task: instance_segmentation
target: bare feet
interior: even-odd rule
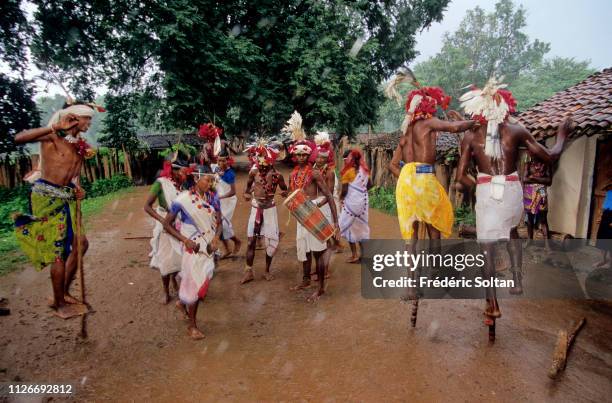
[[[67,304],[61,306],[57,308],[54,307],[54,315],[63,319],[67,319],[87,313],[88,309],[85,305],[81,304]]]
[[[240,284],[244,284],[254,280],[254,276],[253,271],[252,269],[247,269],[246,271],[245,269],[244,275],[240,283]]]
[[[82,302],[78,300],[74,297],[69,294],[70,293],[65,293],[64,295],[64,299],[67,304],[81,304]]]
[[[81,304],[81,302],[75,298],[68,294],[64,294],[64,302],[66,305],[75,304]],[[55,301],[53,297],[47,297],[47,305],[50,307],[55,309],[56,306]]]
[[[307,302],[313,303],[314,302],[318,301],[323,294],[324,294],[324,290],[320,288],[318,290],[309,297],[307,298]]]
[[[309,288],[311,283],[310,280],[305,280],[307,279],[303,280],[301,284],[295,286],[290,289],[292,291],[296,291],[304,289]]]
[[[160,301],[162,305],[167,305],[171,300],[171,298],[169,294],[165,294]]]
[[[264,279],[268,281],[272,281],[275,277],[271,274],[273,273],[268,272],[264,272],[264,276],[263,274]]]
[[[205,338],[205,336],[198,328],[190,326],[188,329],[188,336],[194,340],[200,340],[204,338]]]
[[[233,253],[234,255],[238,254],[241,248],[242,242],[238,240],[235,240],[234,243]]]
[[[179,300],[180,301],[177,301],[175,305],[176,307],[180,312],[184,319],[189,319],[188,313],[184,304]]]
[[[351,256],[350,258],[346,260],[346,263],[351,263],[349,264],[358,263],[360,261],[360,257],[356,256]]]

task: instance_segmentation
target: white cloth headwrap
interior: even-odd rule
[[[305,144],[300,144],[295,146],[294,147],[292,153],[295,154],[311,154],[312,152],[312,148]]]
[[[69,114],[73,114],[78,116],[82,116],[93,117],[95,113],[95,109],[87,105],[77,104],[79,105],[73,105],[55,112],[51,117],[47,125],[50,129],[54,123],[55,124],[59,122],[62,116]]]
[[[465,112],[471,116],[477,115],[481,115],[488,121],[486,138],[485,151],[486,155],[495,159],[499,159],[502,155],[501,146],[501,137],[499,131],[499,125],[504,122],[509,112],[509,107],[502,97],[498,96],[496,101],[496,95],[498,90],[506,87],[508,85],[500,83],[502,76],[499,81],[493,76],[482,90],[478,89],[472,90],[461,96],[459,99]]]

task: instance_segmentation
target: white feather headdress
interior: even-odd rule
[[[299,141],[305,139],[305,134],[302,128],[302,118],[300,114],[296,111],[294,111],[290,118],[282,129],[281,131],[290,134],[294,141]]]
[[[460,97],[461,106],[468,115],[473,116],[483,116],[487,121],[487,129],[485,149],[485,154],[495,159],[501,158],[502,154],[501,147],[501,139],[499,129],[499,125],[504,122],[513,107],[507,104],[504,98],[497,92],[508,85],[500,83],[503,77],[498,78],[491,77],[483,89],[474,88]]]
[[[317,146],[319,146],[330,142],[330,137],[328,132],[325,132],[317,131],[317,133],[314,137],[314,141]]]

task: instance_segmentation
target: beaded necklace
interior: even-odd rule
[[[295,167],[291,175],[291,190],[302,189],[306,186],[311,182],[312,178],[313,168],[309,165],[305,165],[303,169],[298,166]]]

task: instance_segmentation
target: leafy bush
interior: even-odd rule
[[[455,225],[457,226],[461,224],[473,226],[476,224],[475,213],[469,206],[467,207],[458,207],[455,211]]]
[[[0,231],[10,231],[13,227],[13,223],[12,214],[16,212],[27,212],[29,209],[29,197],[30,185],[24,185],[11,189],[0,187]]]
[[[395,189],[391,188],[379,187],[374,187],[369,190],[369,203],[371,207],[381,210],[388,214],[396,215],[397,211]]]
[[[87,181],[82,181],[82,186],[86,192],[87,198],[91,198],[105,195],[116,191],[125,188],[133,186],[133,181],[124,175],[116,175],[109,179],[98,179],[92,183]]]

